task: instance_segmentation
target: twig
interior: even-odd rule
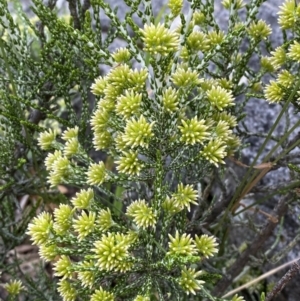
[[[234,278],[236,278],[247,264],[250,258],[256,254],[263,246],[265,242],[269,237],[274,229],[275,229],[276,225],[272,220],[268,219],[265,225],[261,231],[255,239],[234,263],[226,272],[227,277],[220,280],[215,287],[214,292],[217,296],[221,296],[228,286],[230,286]],[[287,194],[286,196],[281,198],[276,207],[271,214],[273,216],[280,220],[281,217],[285,215],[288,209],[288,204],[292,194]]]
[[[74,26],[75,29],[81,29],[81,25],[80,20],[78,14],[76,3],[74,0],[67,0],[67,1],[69,4],[69,9],[70,13],[73,18]]]
[[[280,266],[273,269],[256,278],[249,282],[225,294],[222,298],[226,298],[233,295],[246,288],[248,288],[253,285],[266,278],[274,274],[288,266],[292,265],[290,264],[295,264],[296,261],[300,260],[300,257],[298,257],[298,258],[281,265]],[[300,266],[297,263],[298,267]],[[276,286],[275,286],[273,290],[274,290]],[[267,301],[267,300],[268,299],[264,300]]]
[[[292,266],[289,270],[278,282],[273,289],[266,297],[265,301],[269,301],[276,297],[289,281],[299,272],[300,268],[299,261],[298,262],[294,262]]]

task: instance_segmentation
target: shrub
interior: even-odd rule
[[[272,50],[269,38],[272,29],[266,22],[257,18],[257,13],[262,1],[254,0],[245,6],[242,1],[222,1],[229,14],[227,30],[222,31],[215,20],[213,2],[191,1],[187,10],[183,13],[183,1],[168,1],[169,13],[154,17],[150,1],[125,1],[129,8],[123,21],[112,7],[101,0],[79,2],[69,1],[70,16],[63,19],[54,12],[55,0],[46,6],[39,0],[33,0],[33,11],[39,20],[35,27],[24,13],[20,15],[26,26],[22,28],[12,16],[4,3],[0,4],[0,19],[4,30],[1,42],[1,119],[3,126],[1,139],[6,141],[2,157],[2,187],[6,201],[14,194],[40,195],[45,203],[58,199],[59,206],[52,213],[44,211],[32,220],[27,231],[44,261],[53,262],[55,275],[59,278],[57,290],[64,300],[196,300],[194,295],[211,300],[223,300],[211,295],[213,285],[220,276],[204,269],[205,260],[218,252],[217,238],[212,234],[214,221],[221,227],[223,221],[212,215],[212,207],[201,213],[202,203],[216,173],[226,172],[225,161],[242,148],[242,137],[236,129],[238,122],[244,118],[243,109],[248,100],[254,96],[267,99],[271,102],[285,102],[283,113],[290,102],[297,106],[299,81],[296,69],[300,59],[297,27],[299,8],[290,1],[284,3],[279,14],[279,23],[283,30],[292,30],[295,35],[290,40],[286,34],[282,46]],[[242,184],[229,203],[224,217],[234,211],[240,200],[249,190],[243,190]],[[55,190],[59,185],[79,189],[70,201]],[[104,39],[101,25],[100,10],[110,19],[110,27]],[[114,39],[121,39],[125,45],[111,50]],[[7,286],[14,292],[22,287],[18,281]],[[253,59],[260,60],[260,67],[257,71],[251,63]],[[19,178],[22,174],[29,183],[25,189]],[[266,85],[267,75],[275,78]],[[243,300],[235,295],[232,300]],[[211,183],[205,184],[208,176]]]

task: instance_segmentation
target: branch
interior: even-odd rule
[[[278,282],[274,287],[272,291],[267,295],[265,301],[270,301],[280,293],[281,291],[286,285],[300,270],[300,268],[299,261],[294,263],[293,263],[292,267],[289,270]]]
[[[251,257],[251,256],[255,256],[258,252],[263,246],[265,242],[269,237],[275,228],[277,224],[275,223],[273,219],[268,220],[263,228],[256,238],[241,255],[235,262],[226,272],[227,277],[219,281],[216,286],[213,293],[218,296],[221,296],[227,288],[229,286],[230,286],[234,278],[235,278],[241,273],[243,269],[247,264]],[[285,215],[288,209],[288,202],[291,197],[291,194],[289,194],[281,198],[276,207],[271,214],[271,215],[275,217],[279,220]]]

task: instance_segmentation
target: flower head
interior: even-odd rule
[[[63,299],[63,301],[75,301],[76,297],[76,289],[73,287],[72,286],[70,282],[64,279],[61,279],[58,283],[58,289],[57,289]]]
[[[196,234],[195,239],[195,243],[198,250],[201,255],[207,258],[215,255],[213,254],[218,252],[217,246],[219,245],[217,244],[215,236],[209,236],[205,234],[198,237]]]
[[[43,244],[47,242],[51,235],[51,232],[53,228],[53,222],[52,218],[50,214],[46,212],[43,212],[36,217],[35,217],[31,223],[29,224],[27,234],[32,237],[31,238],[31,239],[35,245],[39,245]]]
[[[53,147],[56,140],[57,132],[56,130],[49,129],[47,133],[47,131],[42,132],[39,136],[38,140],[38,144],[42,150],[48,150],[52,148]]]
[[[173,16],[175,17],[179,15],[182,9],[183,5],[183,0],[169,0],[168,5],[168,6],[170,9]]]
[[[54,275],[60,277],[64,277],[61,279],[72,278],[73,271],[72,270],[72,263],[69,257],[65,255],[62,255],[60,259],[54,264],[54,271],[55,271]]]
[[[199,77],[198,73],[194,70],[191,70],[189,67],[187,70],[184,68],[179,67],[172,76],[172,78],[171,78],[174,84],[179,87],[186,88],[190,88],[194,87],[200,83]]]
[[[93,131],[98,132],[100,132],[106,129],[107,127],[110,115],[109,116],[109,111],[104,109],[101,107],[102,108],[98,108],[94,113],[91,119],[91,124]]]
[[[260,20],[256,22],[254,21],[249,25],[248,32],[251,37],[256,40],[261,40],[265,39],[270,35],[272,31],[270,27],[265,21],[261,20]]]
[[[192,239],[189,235],[185,234],[179,235],[178,231],[177,230],[174,238],[170,234],[168,235],[170,239],[169,246],[169,251],[166,253],[169,255],[175,255],[186,256],[195,254],[196,252],[195,246]]]
[[[287,55],[285,49],[281,46],[276,48],[275,51],[271,52],[272,58],[271,56],[270,60],[275,69],[279,69],[286,61],[287,59]]]
[[[138,153],[136,152],[123,152],[123,156],[119,158],[119,160],[115,162],[118,164],[117,169],[118,170],[123,173],[130,175],[139,175],[143,167],[143,165],[138,159]]]
[[[76,232],[78,232],[78,237],[79,241],[80,241],[93,231],[95,227],[95,222],[96,216],[95,212],[90,212],[89,211],[88,216],[84,210],[81,215],[75,220],[73,222],[73,226]]]
[[[103,234],[101,240],[95,242],[94,245],[95,248],[91,250],[95,253],[95,258],[98,260],[97,263],[101,270],[112,271],[112,270],[117,271],[123,270],[121,265],[122,261],[126,261],[128,254],[128,250],[129,246],[128,242],[125,237],[119,236],[118,237],[113,233],[109,233],[107,234]]]
[[[118,114],[125,118],[129,118],[134,115],[137,114],[140,108],[141,103],[142,99],[142,94],[138,94],[131,90],[132,91],[127,91],[126,90],[125,95],[121,95],[117,100],[116,110],[117,114]]]
[[[71,201],[73,205],[76,209],[85,209],[89,208],[94,198],[94,191],[90,188],[86,190],[81,190],[80,192],[76,193],[76,195]]]
[[[169,112],[175,112],[178,108],[178,94],[176,90],[170,87],[164,91],[162,95],[162,100],[164,109]]]
[[[96,163],[92,163],[89,167],[87,173],[87,183],[91,185],[99,185],[103,183],[106,177],[106,169],[104,164],[102,161],[97,164]]]
[[[100,96],[104,95],[104,91],[107,85],[107,79],[101,76],[96,79],[95,78],[95,83],[92,84],[91,89],[92,93],[95,95]]]
[[[205,121],[204,119],[200,120],[197,120],[197,116],[192,119],[188,120],[181,120],[183,126],[179,126],[182,135],[180,140],[186,144],[194,145],[196,143],[201,143],[208,138],[209,134],[210,133],[206,130],[209,128],[205,125]]]
[[[65,156],[68,157],[74,156],[74,155],[78,154],[80,146],[80,145],[77,138],[74,137],[74,138],[69,139],[66,143],[63,151]]]
[[[268,72],[274,72],[275,70],[274,66],[273,65],[270,57],[262,56],[261,59],[260,64],[261,62],[261,68]]]
[[[136,92],[140,92],[144,90],[147,77],[148,77],[148,69],[144,68],[143,68],[139,70],[136,69],[132,70],[131,69],[128,75],[127,84],[128,84],[129,88]]]
[[[206,92],[208,99],[213,106],[217,107],[217,109],[221,111],[225,108],[229,106],[233,106],[234,105],[232,93],[218,86],[213,86],[211,89]]]
[[[209,48],[209,42],[206,35],[202,32],[198,31],[194,31],[188,36],[187,41],[187,43],[190,49],[191,49],[194,51],[200,51],[204,52],[208,50]]]
[[[131,58],[131,54],[129,50],[126,48],[118,48],[112,55],[112,56],[116,63],[124,63],[128,62]]]
[[[131,217],[133,217],[134,221],[137,225],[137,226],[142,228],[146,228],[150,226],[154,227],[156,223],[156,215],[153,209],[146,204],[145,200],[137,200],[139,201],[134,201],[131,205],[127,207],[127,215]]]
[[[81,262],[77,271],[77,276],[81,283],[83,287],[92,287],[94,283],[95,279],[95,272],[93,269],[95,266],[93,261],[83,261],[85,262]]]
[[[144,51],[148,52],[152,54],[160,54],[164,56],[168,55],[168,54],[177,50],[179,43],[179,39],[178,35],[174,32],[172,32],[166,28],[161,24],[156,25],[152,24],[148,25],[146,24],[143,30],[141,28],[141,32],[143,36],[144,46]]]
[[[286,0],[283,5],[278,8],[280,8],[278,13],[279,17],[278,22],[282,29],[291,29],[295,27],[296,23],[300,16],[300,7],[296,7],[296,2],[293,0]]]
[[[64,234],[71,228],[72,224],[73,211],[71,207],[68,205],[64,204],[60,204],[59,207],[54,210],[54,229],[57,234],[62,235]]]
[[[111,293],[107,291],[103,290],[103,289],[101,286],[100,289],[95,291],[91,296],[90,301],[114,301],[115,299],[113,293]]]
[[[238,1],[230,0],[223,0],[222,3],[223,7],[229,10],[231,7],[232,5],[234,9],[241,9],[244,5],[243,0],[236,0]]]
[[[196,273],[195,269],[190,269],[192,268],[187,269],[185,268],[182,270],[181,277],[179,280],[179,283],[182,288],[188,295],[191,293],[195,295],[197,293],[194,291],[202,289],[201,288],[201,285],[204,284],[204,281],[195,279],[202,274],[202,271],[197,271]]]
[[[47,242],[46,244],[40,246],[39,249],[39,253],[40,257],[46,261],[47,262],[49,262],[55,259],[58,254],[58,248],[56,244],[50,244],[50,246]]]
[[[272,80],[271,80],[269,84],[270,85],[267,85],[264,91],[264,94],[267,100],[272,103],[273,102],[278,102],[282,100],[283,100],[284,95],[285,95],[283,90],[278,83]]]
[[[290,88],[294,82],[295,77],[294,76],[294,75],[289,72],[290,71],[284,70],[279,73],[278,78],[277,80],[279,84],[287,88]]]
[[[300,43],[299,43],[296,41],[294,41],[294,42],[290,47],[288,54],[288,58],[289,57],[293,60],[298,61],[296,62],[300,62]]]
[[[190,211],[190,204],[197,204],[196,200],[197,198],[197,191],[193,189],[194,188],[190,185],[188,185],[184,186],[181,182],[177,187],[177,192],[173,194],[172,193],[172,198],[176,207],[181,208],[187,207],[188,211]]]
[[[153,121],[151,124],[146,121],[145,117],[141,115],[139,119],[138,120],[132,119],[126,123],[125,134],[123,135],[123,139],[127,146],[131,147],[135,147],[139,146],[147,148],[150,140],[153,135],[152,130],[152,128],[154,124]]]
[[[97,219],[97,222],[101,231],[106,231],[115,224],[115,223],[112,218],[110,209],[109,208],[105,209],[107,210],[103,209],[99,212]]]
[[[221,31],[213,31],[215,30],[211,31],[207,34],[207,48],[210,49],[214,48],[216,46],[221,44],[224,40],[224,33]]]
[[[56,160],[62,157],[62,152],[57,150],[53,153],[54,154],[50,153],[48,154],[45,160],[45,164],[46,168],[48,171],[52,170],[54,163]]]
[[[24,290],[24,286],[23,286],[21,281],[19,280],[9,280],[11,281],[5,284],[4,283],[4,287],[10,296],[11,295],[15,296],[17,295],[22,291],[20,290]]]
[[[53,187],[56,186],[62,182],[66,178],[68,178],[69,174],[71,171],[71,167],[70,162],[67,157],[59,156],[57,156],[55,160],[52,164],[51,169],[52,169],[49,175],[48,180],[48,181]]]
[[[121,94],[122,90],[128,88],[128,84],[127,80],[129,75],[131,71],[128,65],[126,64],[121,64],[114,68],[112,68],[106,78],[109,84],[104,91],[104,92],[107,97],[108,92],[113,92],[114,99],[115,98]],[[108,91],[107,88],[111,89]]]
[[[216,139],[210,140],[209,142],[203,149],[200,153],[207,160],[217,166],[217,168],[219,163],[224,164],[226,163],[223,160],[227,154],[226,150],[226,146],[223,141],[218,138]]]
[[[224,121],[228,124],[230,128],[233,128],[237,126],[237,118],[229,113],[225,112],[218,112],[212,116],[213,120],[217,121]]]
[[[229,125],[226,121],[220,120],[217,124],[215,128],[215,133],[216,137],[224,141],[227,141],[232,133],[232,129],[231,131]]]
[[[179,212],[184,208],[182,207],[178,207],[177,203],[175,202],[173,198],[171,198],[167,197],[162,204],[162,206],[163,210],[164,210],[170,214],[175,214]]]
[[[78,133],[79,129],[78,126],[73,127],[75,128],[66,128],[68,129],[64,131],[61,138],[66,141],[70,140],[71,139],[76,138],[78,137]]]
[[[195,24],[196,25],[201,26],[205,21],[206,23],[206,17],[204,13],[199,11],[195,11],[193,15],[193,20]]]
[[[102,150],[106,149],[110,147],[113,141],[113,139],[111,133],[107,130],[96,130],[94,133],[93,143],[96,150]]]
[[[239,297],[236,293],[232,298],[231,301],[245,301],[244,297],[240,296]]]

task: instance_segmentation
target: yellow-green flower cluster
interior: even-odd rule
[[[209,48],[210,42],[212,41],[208,40],[208,39],[206,34],[200,31],[194,31],[188,36],[187,40],[187,44],[191,50],[192,50],[197,52],[198,51],[206,52]]]
[[[50,130],[41,133],[38,139],[38,144],[42,150],[48,150],[54,147],[54,145],[56,141],[57,132],[56,130],[48,129]]]
[[[152,129],[154,124],[154,122],[150,123],[147,122],[144,116],[143,117],[142,114],[138,120],[132,119],[127,122],[124,135],[123,140],[127,146],[134,148],[139,146],[147,148],[150,140],[153,135]]]
[[[29,224],[27,234],[32,237],[31,238],[32,242],[33,240],[33,244],[38,245],[44,244],[50,239],[52,235],[53,225],[53,221],[51,216],[49,213],[43,212],[32,220],[33,221]]]
[[[175,256],[176,258],[181,257],[185,258],[193,256],[200,256],[208,258],[218,252],[216,238],[212,236],[202,235],[199,237],[196,235],[194,240],[190,235],[186,234],[180,234],[176,230],[175,236],[169,235],[169,250],[166,256]],[[201,289],[201,285],[205,282],[196,279],[200,274],[201,276],[202,271],[195,271],[195,269],[188,268],[184,265],[181,276],[178,281],[183,290],[188,294],[195,294],[195,291]]]
[[[168,6],[170,9],[173,16],[175,17],[179,15],[182,9],[183,4],[183,0],[169,0],[168,5]]]
[[[146,24],[143,30],[141,28],[141,32],[143,36],[144,50],[152,54],[159,54],[165,56],[171,53],[176,51],[179,45],[179,37],[177,33],[173,32],[166,28],[165,28],[164,24],[158,24],[156,25],[152,24],[148,25]],[[174,10],[178,11],[178,7]]]
[[[60,294],[63,298],[64,301],[75,301],[76,297],[77,296],[75,287],[73,287],[69,281],[64,279],[61,279],[58,283],[58,289],[57,289]]]
[[[241,9],[244,5],[243,0],[236,0],[238,1],[232,0],[223,0],[222,3],[222,4],[226,9],[230,9],[231,7],[232,6],[237,9]]]
[[[189,120],[182,120],[182,126],[178,126],[181,132],[181,141],[185,143],[185,144],[189,144],[193,145],[196,143],[203,143],[203,141],[207,140],[209,134],[208,130],[208,126],[205,125],[205,119],[199,120],[195,117],[193,119]]]
[[[201,152],[201,155],[207,159],[205,160],[207,160],[213,164],[218,167],[219,163],[223,164],[226,163],[222,160],[227,156],[226,147],[227,147],[224,141],[218,138],[217,138],[213,140],[210,140],[208,144],[205,146]]]
[[[56,233],[60,234],[58,235],[62,235],[64,234],[71,228],[72,224],[73,212],[72,208],[68,205],[64,204],[60,204],[59,207],[54,210],[54,223],[53,227]]]
[[[249,25],[248,32],[250,36],[251,37],[256,40],[262,40],[267,38],[271,33],[272,32],[270,27],[265,21],[261,20],[260,20],[256,22],[254,21]]]
[[[73,162],[71,157],[78,154],[82,153],[81,147],[78,140],[78,126],[73,128],[69,128],[62,134],[61,138],[66,141],[64,145],[56,141],[56,137],[57,133],[55,130],[50,130],[47,132],[41,133],[38,139],[38,143],[42,149],[49,150],[47,149],[56,148],[55,153],[49,153],[45,160],[45,164],[47,171],[49,171],[48,181],[51,186],[56,186],[65,182],[73,173],[72,162]],[[60,150],[63,149],[63,151]]]
[[[272,56],[271,56],[270,60],[275,69],[279,69],[286,61],[287,60],[287,56],[286,52],[282,46],[278,47],[273,51],[271,53]]]
[[[175,237],[173,237],[169,233],[169,240],[170,238],[169,246],[169,250],[167,254],[170,255],[184,255],[182,256],[192,255],[196,253],[196,248],[190,235],[185,234],[181,235],[180,236],[178,230],[175,235]]]
[[[300,15],[300,6],[296,4],[297,3],[293,0],[286,0],[282,6],[280,6],[280,9],[278,13],[279,17],[278,22],[282,29],[292,29],[295,27],[296,23],[299,19]]]
[[[228,91],[225,89],[218,86],[214,86],[209,90],[206,92],[208,99],[212,105],[216,107],[219,111],[221,111],[229,106],[233,106],[234,105],[232,93],[229,91]]]
[[[177,91],[171,87],[170,87],[163,91],[162,98],[163,106],[166,111],[171,113],[172,112],[176,112],[178,108],[178,99],[179,97]]]
[[[197,71],[180,67],[176,69],[176,71],[172,76],[172,82],[177,86],[180,88],[191,88],[197,86],[200,82],[199,76],[197,72]]]
[[[23,286],[21,281],[19,280],[9,280],[11,281],[5,284],[4,283],[4,288],[8,293],[8,294],[12,296],[16,296],[19,295],[22,290],[24,290],[24,286]]]
[[[115,299],[113,293],[108,292],[102,289],[104,288],[100,287],[100,289],[95,291],[96,292],[92,295],[90,300],[93,301],[114,301]]]
[[[122,155],[116,163],[118,164],[117,168],[120,172],[130,175],[128,176],[132,176],[139,175],[143,167],[143,163],[138,159],[138,153],[136,152],[123,152]]]
[[[95,242],[92,250],[95,254],[95,258],[97,259],[97,264],[101,270],[108,271],[119,271],[124,272],[131,269],[132,264],[131,264],[129,255],[128,251],[130,244],[127,239],[125,235],[119,235],[112,233],[104,234],[100,240]]]
[[[80,241],[92,232],[94,231],[95,226],[95,222],[96,216],[95,212],[91,212],[91,211],[87,214],[84,210],[78,217],[77,219],[73,220],[73,226],[74,230],[78,233],[78,237],[79,241]]]
[[[180,235],[177,230],[174,237],[169,234],[169,240],[170,238],[169,247],[169,251],[166,253],[169,255],[188,256],[193,255],[198,253],[200,255],[207,258],[215,255],[213,254],[218,252],[217,248],[218,244],[215,237],[206,235],[201,235],[199,238],[196,234],[195,239],[192,239],[190,235],[184,234]]]
[[[127,215],[133,218],[134,221],[137,226],[141,228],[154,227],[155,227],[156,221],[156,214],[153,209],[147,204],[146,204],[145,200],[139,200],[134,202],[129,206],[127,208]]]
[[[55,263],[54,270],[55,271],[54,275],[62,278],[63,279],[71,278],[72,276],[73,271],[72,270],[72,265],[71,261],[69,257],[65,255],[62,255],[60,259]]]
[[[110,209],[109,208],[107,209],[102,209],[99,213],[97,219],[97,221],[99,225],[99,229],[102,231],[106,231],[114,225],[115,225],[115,222],[113,221]]]
[[[188,269],[184,268],[181,272],[181,276],[178,281],[183,290],[185,291],[188,296],[191,293],[195,295],[196,294],[196,290],[200,290],[201,289],[201,285],[205,283],[204,281],[196,279],[196,278],[202,274],[202,271],[197,271],[196,273],[195,269],[190,268]]]
[[[124,63],[128,62],[131,58],[131,54],[130,51],[126,48],[120,48],[116,50],[112,55],[113,58],[116,63]]]
[[[91,205],[92,202],[94,198],[94,193],[92,189],[90,188],[86,190],[82,190],[78,193],[76,195],[71,201],[75,209],[88,209]]]
[[[87,174],[87,183],[91,185],[98,185],[102,184],[105,180],[106,176],[106,170],[105,166],[103,162],[99,162],[98,164],[94,163],[91,164],[88,169]]]

